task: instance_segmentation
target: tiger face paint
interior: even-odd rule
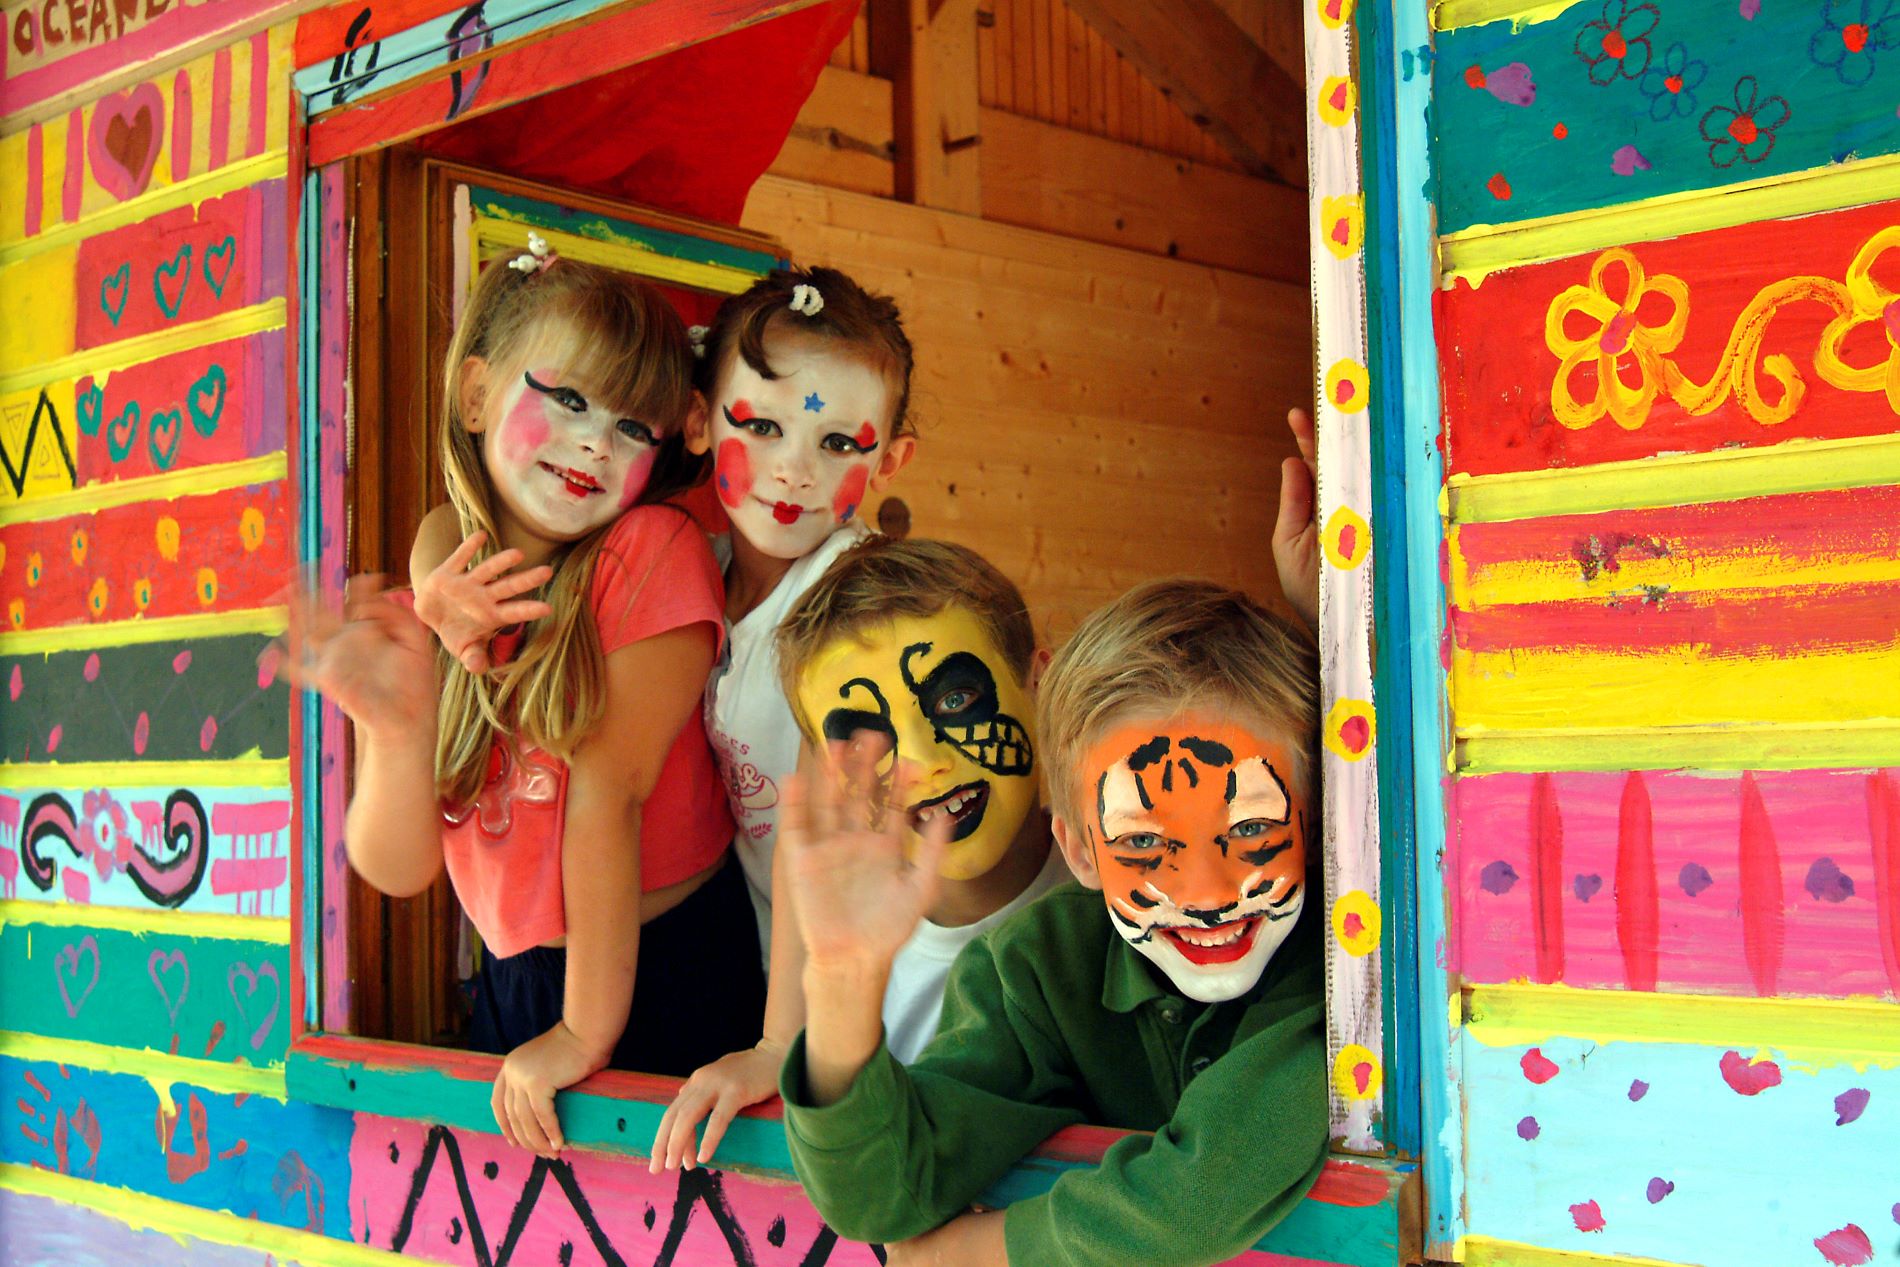
[[[967,880],[988,872],[1003,858],[1037,800],[1029,692],[983,623],[969,610],[954,606],[927,617],[903,617],[829,644],[806,666],[798,685],[798,706],[823,741],[846,743],[873,758],[881,786],[888,790],[900,770],[906,783],[907,844],[914,849],[917,833],[940,816],[948,816],[952,837],[939,871],[946,879]]]
[[[1292,929],[1303,906],[1306,853],[1304,800],[1293,787],[1287,746],[1220,717],[1192,712],[1169,719],[1116,724],[1085,756],[1081,825],[1115,930],[1189,998],[1211,1003],[1233,999],[1250,990]]]

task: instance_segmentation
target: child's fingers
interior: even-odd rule
[[[697,1161],[702,1164],[710,1163],[729,1126],[743,1106],[741,1096],[735,1091],[730,1091],[718,1097],[707,1120],[697,1154]]]
[[[681,1092],[664,1111],[656,1131],[649,1153],[649,1174],[658,1175],[666,1166],[666,1158],[673,1125],[686,1092],[683,1087]]]
[[[524,1089],[512,1088],[509,1097],[509,1110],[515,1131],[523,1146],[540,1155],[547,1156],[550,1146],[545,1131],[540,1123],[529,1094]]]
[[[1301,455],[1310,466],[1315,461],[1316,443],[1316,428],[1310,414],[1302,408],[1289,409],[1287,420]]]
[[[552,605],[540,600],[515,600],[498,604],[494,614],[507,625],[522,624],[549,617],[553,612]]]
[[[779,820],[777,834],[779,844],[795,850],[809,843],[809,793],[811,780],[803,773],[792,773],[787,776],[780,786]]]
[[[482,584],[488,584],[520,564],[525,557],[522,551],[517,548],[507,548],[476,564],[466,572],[469,580]]]
[[[520,572],[497,576],[483,582],[490,599],[506,599],[531,591],[545,584],[553,575],[552,566],[538,565]]]
[[[557,1153],[564,1148],[564,1137],[560,1127],[553,1092],[542,1094],[528,1094],[527,1099],[530,1107],[551,1151]]]
[[[465,571],[486,540],[486,531],[478,530],[464,539],[437,569],[454,573]]]
[[[514,1132],[507,1102],[507,1088],[504,1078],[497,1077],[491,1095],[491,1110],[502,1135],[511,1147],[520,1147],[519,1142]]]
[[[466,646],[457,658],[466,670],[473,675],[485,674],[491,665],[486,645],[478,640]]]
[[[1311,468],[1300,459],[1289,457],[1283,461],[1281,472],[1281,487],[1278,512],[1272,538],[1276,542],[1287,542],[1297,537],[1312,523],[1314,514],[1314,478]]]

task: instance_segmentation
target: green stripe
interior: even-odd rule
[[[469,190],[473,214],[554,229],[602,241],[634,244],[674,258],[738,269],[758,276],[769,272],[781,261],[771,253],[699,238],[590,212],[561,207],[554,204],[473,186]]]

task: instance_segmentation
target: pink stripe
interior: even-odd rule
[[[1753,917],[1758,963],[1784,997],[1900,996],[1900,772],[1810,770],[1755,772],[1749,816],[1756,882],[1765,903]],[[1636,834],[1639,821],[1624,822],[1630,783],[1625,773],[1571,773],[1504,774],[1456,779],[1453,787],[1456,833],[1449,862],[1457,879],[1456,968],[1469,981],[1488,983],[1540,979],[1534,854],[1540,782],[1548,777],[1548,795],[1561,809],[1565,884],[1561,895],[1566,985],[1620,990],[1633,984],[1627,948],[1635,943],[1618,893],[1631,887],[1620,873],[1625,832]],[[1744,780],[1735,773],[1643,772],[1656,900],[1655,990],[1749,996],[1759,990],[1744,934],[1742,866],[1737,844],[1744,834]]]
[[[147,63],[206,35],[228,30],[260,14],[282,7],[283,0],[219,0],[215,3],[172,6],[158,18],[137,31],[127,32],[49,65],[0,79],[0,114],[10,114],[90,82],[119,68]],[[147,14],[154,6],[146,4]]]
[[[1774,829],[1753,774],[1743,773],[1741,781],[1741,816],[1738,837],[1738,854],[1744,953],[1758,995],[1774,996],[1784,949],[1784,897],[1779,855]]]
[[[212,830],[217,835],[265,836],[274,835],[287,829],[290,821],[290,805],[288,801],[270,801],[254,804],[220,804],[213,809]]]
[[[218,50],[214,57],[208,161],[207,170],[215,170],[225,165],[228,160],[230,132],[230,101],[232,90],[232,62],[230,49],[226,47]]]
[[[41,125],[35,123],[29,130],[27,141],[26,184],[24,208],[24,234],[30,237],[38,234],[41,230],[43,203],[43,138]]]
[[[251,58],[250,75],[250,112],[248,144],[246,153],[253,156],[263,152],[266,144],[267,109],[270,98],[269,68],[270,62],[268,32],[258,32],[250,41]]]
[[[171,173],[173,181],[183,181],[190,173],[192,150],[192,127],[193,123],[191,83],[188,73],[181,69],[174,75],[173,88],[171,151]]]
[[[69,113],[66,162],[62,185],[62,216],[67,223],[79,220],[82,208],[85,137],[85,119],[81,110],[76,109]]]
[[[249,859],[221,859],[213,863],[210,874],[212,892],[216,895],[263,893],[273,892],[284,883],[288,870],[288,857]]]

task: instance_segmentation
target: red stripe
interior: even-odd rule
[[[268,105],[272,91],[269,72],[269,33],[260,31],[250,41],[251,62],[250,75],[250,113],[247,155],[254,156],[263,152],[266,146]]]
[[[1550,775],[1540,773],[1535,780],[1531,802],[1532,832],[1532,882],[1535,904],[1536,974],[1538,983],[1555,983],[1562,979],[1564,967],[1563,898],[1563,834],[1561,814]]]
[[[1783,953],[1784,901],[1778,849],[1771,823],[1752,772],[1743,774],[1741,782],[1741,807],[1738,856],[1744,955],[1759,995],[1774,996]]]
[[[182,69],[175,74],[173,84],[172,126],[170,163],[172,180],[181,182],[189,175],[192,155],[192,101],[190,75]]]
[[[1652,652],[1694,647],[1711,656],[1783,655],[1801,652],[1880,649],[1900,644],[1900,581],[1834,586],[1799,586],[1765,590],[1713,591],[1628,596],[1606,601],[1581,599],[1452,612],[1451,621],[1459,649],[1475,653],[1541,648],[1559,648],[1601,652]]]
[[[1617,939],[1623,955],[1627,985],[1631,990],[1654,991],[1657,982],[1658,900],[1651,804],[1647,786],[1641,772],[1631,772],[1625,782],[1619,816],[1619,833],[1616,871]]]
[[[1889,770],[1868,776],[1867,795],[1874,863],[1878,937],[1889,980],[1896,995],[1900,997],[1900,785]]]

